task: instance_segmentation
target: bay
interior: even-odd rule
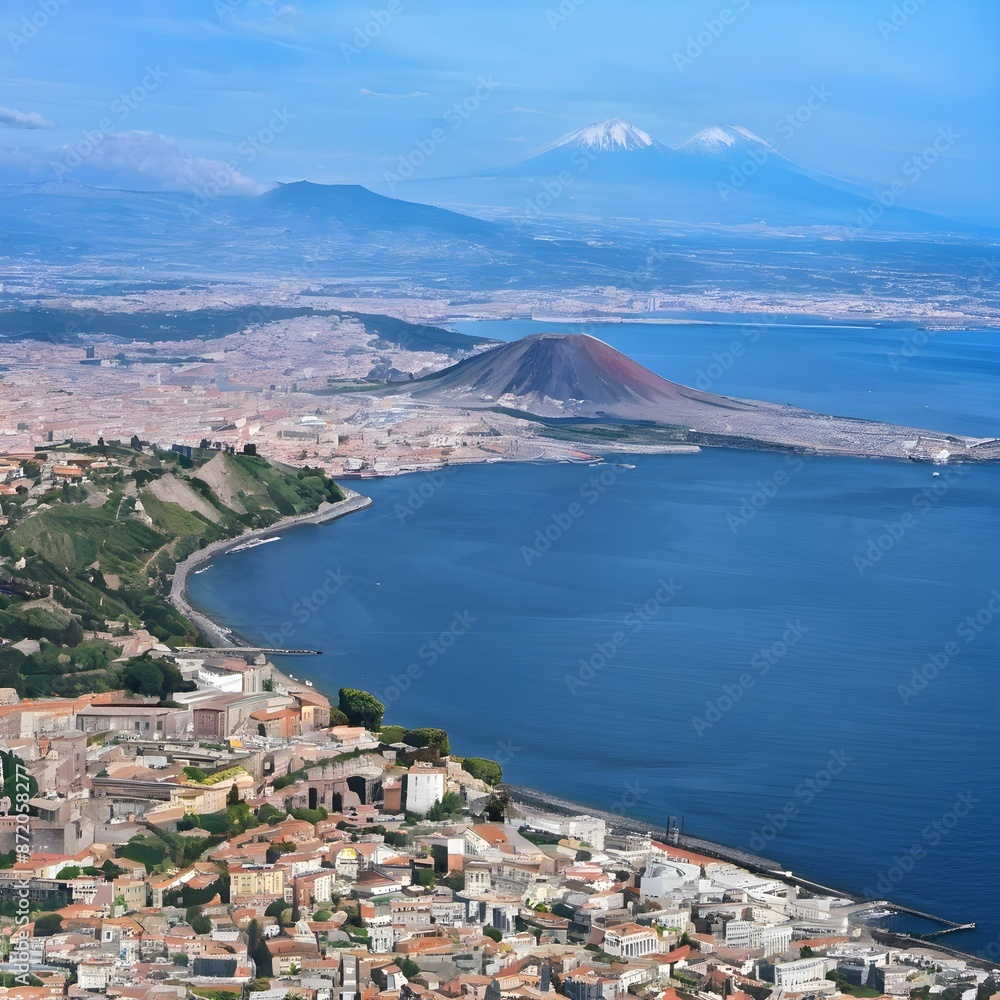
[[[692,456],[621,456],[604,466],[489,465],[364,483],[375,507],[330,525],[292,530],[278,543],[222,557],[189,587],[194,602],[254,642],[268,643],[289,623],[288,645],[325,650],[319,658],[287,660],[284,667],[331,693],[343,685],[372,689],[386,702],[388,721],[447,728],[457,753],[504,758],[505,778],[662,824],[668,814],[684,815],[687,832],[756,851],[825,884],[887,897],[979,927],[946,940],[955,947],[983,951],[1000,940],[996,857],[1000,624],[1000,580],[1000,466],[945,468],[937,478],[928,465],[710,450]],[[1000,433],[997,342],[991,330],[925,334],[909,327],[769,326],[620,324],[585,328],[664,375],[691,384],[704,375],[715,392],[785,401],[822,410],[982,435]],[[475,332],[510,339],[538,330],[582,328],[514,322],[475,324]],[[709,368],[736,343],[747,345],[721,373]]]

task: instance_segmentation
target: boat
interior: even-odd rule
[[[634,469],[637,467],[633,464],[625,463],[616,463],[616,468],[627,469]]]
[[[209,565],[193,571],[193,575],[197,575],[205,572],[212,568],[211,565]]]

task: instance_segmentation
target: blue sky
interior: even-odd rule
[[[772,139],[779,119],[796,112],[818,87],[831,96],[782,142],[781,152],[798,163],[879,190],[903,175],[904,164],[945,130],[956,137],[940,160],[907,189],[900,203],[969,219],[1000,220],[996,164],[1000,158],[1000,5],[990,0],[724,0],[507,0],[490,5],[448,0],[288,0],[131,0],[126,4],[80,0],[6,0],[0,52],[0,182],[72,177],[93,183],[146,188],[195,188],[223,162],[237,166],[233,190],[252,193],[277,180],[376,183],[440,124],[457,101],[476,105],[434,156],[434,173],[444,175],[475,171],[520,159],[569,130],[609,117],[622,116],[672,146],[713,121],[741,125]]]

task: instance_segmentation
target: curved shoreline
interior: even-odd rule
[[[196,624],[212,647],[230,647],[248,644],[225,626],[193,607],[187,596],[187,582],[192,570],[254,538],[267,538],[306,524],[324,524],[373,505],[373,499],[341,485],[346,497],[336,504],[323,504],[313,513],[288,517],[266,528],[250,530],[232,538],[212,543],[176,565],[168,600],[177,610]],[[682,834],[675,842],[679,848],[714,857],[762,875],[776,876],[807,890],[839,895],[856,903],[865,901],[866,897],[853,892],[830,887],[785,870],[780,862],[757,856],[738,848]],[[502,782],[516,802],[553,812],[584,813],[605,818],[610,830],[633,833],[653,832],[667,842],[667,832],[639,819],[607,812],[534,788]],[[978,967],[994,968],[996,964],[981,955],[962,951],[914,936],[898,934],[899,944],[959,957]],[[272,665],[274,672],[288,688],[307,689],[301,684]],[[326,694],[320,686],[311,689]]]
[[[183,616],[194,623],[212,648],[245,645],[232,631],[192,605],[188,599],[187,588],[188,580],[193,571],[217,557],[253,540],[269,538],[301,526],[324,524],[373,505],[373,499],[339,484],[345,498],[334,504],[325,502],[314,512],[286,517],[265,528],[251,529],[237,536],[211,543],[175,565],[168,602]]]

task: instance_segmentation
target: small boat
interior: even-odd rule
[[[934,478],[940,477],[941,474],[938,472],[936,471],[932,473],[932,477],[936,477]]]
[[[213,567],[209,565],[204,567],[203,567],[194,571],[194,576],[205,572]]]
[[[637,467],[633,464],[625,463],[616,463],[616,468],[627,469],[634,469]]]

